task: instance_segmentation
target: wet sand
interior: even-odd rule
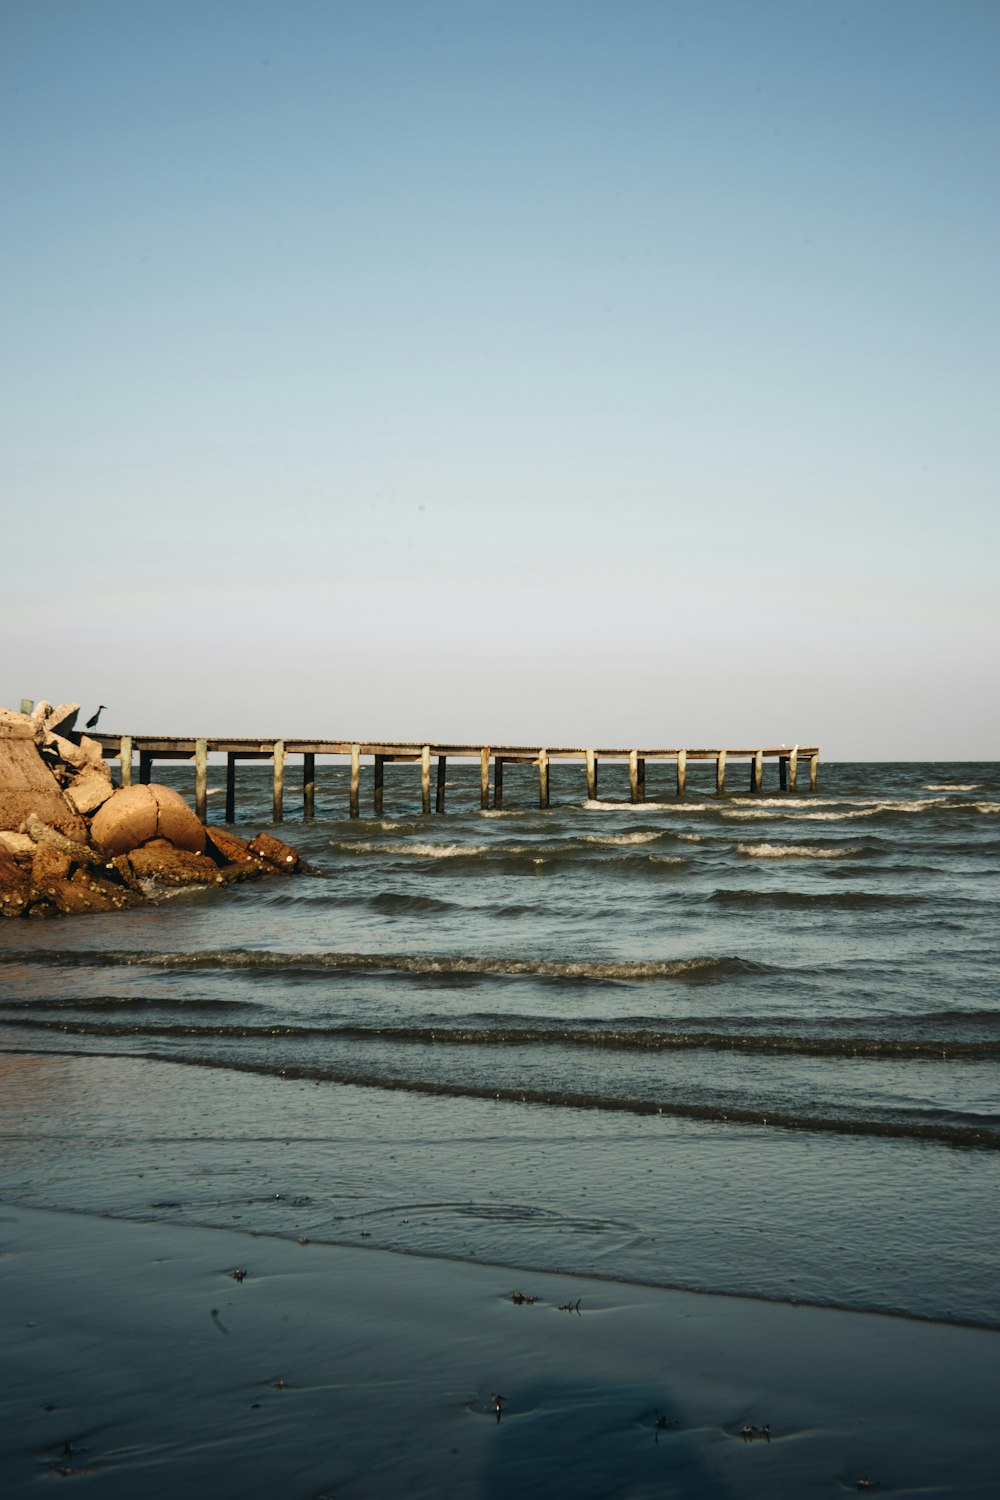
[[[232,1500],[377,1500],[391,1496],[577,1496],[805,1497],[851,1493],[984,1497],[994,1494],[1000,1454],[995,1411],[1000,1372],[1000,1334],[893,1318],[672,1291],[227,1232],[6,1207],[1,1209],[0,1469],[7,1497],[41,1494],[74,1479],[92,1496]],[[540,1300],[517,1306],[515,1290]]]

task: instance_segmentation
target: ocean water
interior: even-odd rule
[[[583,767],[553,766],[550,809],[539,810],[533,770],[507,766],[503,811],[479,812],[478,765],[449,764],[446,815],[421,816],[416,767],[387,767],[384,818],[346,820],[346,770],[320,766],[316,821],[302,823],[291,793],[280,834],[301,850],[316,874],[169,897],[142,911],[0,926],[0,1197],[11,1203],[494,1262],[527,1290],[535,1269],[1000,1327],[1000,984],[1000,766],[954,764],[822,765],[817,793],[741,795],[744,766],[730,766],[729,796],[713,796],[708,765],[689,768],[689,797],[674,799],[669,767],[649,765],[645,804],[628,804],[626,768],[602,766],[600,803],[583,801]],[[271,809],[267,767],[240,771],[240,828],[267,826]],[[190,792],[190,768],[157,769],[158,776]],[[221,814],[221,770],[214,768],[209,816]]]

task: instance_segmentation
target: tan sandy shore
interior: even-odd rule
[[[899,1496],[991,1496],[997,1494],[1000,1335],[941,1325],[692,1294],[236,1234],[5,1207],[0,1210],[2,1290],[0,1488],[7,1497],[41,1494],[70,1481],[91,1496],[233,1500],[440,1496],[597,1496],[802,1497],[871,1492]],[[770,1426],[771,1440],[742,1438],[742,1425]],[[536,1304],[514,1305],[515,1289],[540,1298]],[[579,1298],[580,1314],[559,1308]],[[497,1423],[494,1394],[504,1397]]]

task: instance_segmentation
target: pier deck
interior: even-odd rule
[[[101,744],[105,760],[120,760],[122,786],[132,785],[134,759],[138,756],[140,783],[149,783],[154,761],[189,761],[194,763],[196,812],[207,822],[207,774],[209,754],[226,756],[225,822],[235,822],[237,762],[268,760],[273,764],[273,821],[284,819],[284,768],[289,756],[301,757],[303,817],[315,816],[316,758],[347,759],[350,764],[349,816],[359,817],[362,761],[371,763],[373,815],[383,815],[384,766],[389,763],[420,765],[422,812],[431,813],[431,761],[436,761],[434,811],[444,813],[448,758],[478,761],[480,768],[480,805],[483,810],[503,807],[503,774],[506,763],[532,764],[538,768],[539,807],[549,806],[549,770],[552,762],[578,762],[585,768],[587,797],[596,801],[600,762],[627,763],[630,802],[644,802],[646,762],[673,762],[676,768],[676,796],[686,796],[688,762],[715,761],[715,793],[725,794],[727,768],[732,761],[749,762],[749,792],[762,793],[765,761],[777,764],[779,790],[796,792],[799,762],[808,762],[810,791],[817,790],[819,748],[814,746],[738,748],[653,748],[498,746],[474,744],[295,739],[195,738],[94,733],[92,737]]]

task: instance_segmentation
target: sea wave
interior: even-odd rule
[[[630,833],[618,834],[596,834],[583,836],[584,842],[597,845],[618,846],[639,846],[660,839],[663,834],[658,830],[639,830]]]
[[[813,845],[777,845],[766,843],[758,844],[737,844],[737,852],[751,858],[801,858],[834,859],[855,856],[863,852],[859,847],[835,849]]]
[[[734,1104],[731,1100],[694,1099],[675,1096],[663,1098],[605,1094],[555,1088],[483,1085],[470,1081],[441,1080],[341,1066],[269,1062],[246,1056],[235,1057],[156,1051],[155,1044],[129,1056],[141,1056],[151,1061],[277,1077],[290,1081],[327,1082],[391,1092],[405,1092],[440,1097],[492,1100],[556,1108],[670,1117],[722,1124],[806,1132],[930,1141],[962,1149],[1000,1150],[1000,1132],[995,1116],[957,1112],[944,1115],[932,1109],[874,1107],[867,1115],[838,1110],[828,1100],[814,1109],[795,1110]]]
[[[927,904],[928,898],[910,893],[827,890],[809,891],[793,890],[787,891],[717,888],[707,897],[711,901],[723,905],[736,906],[786,908],[830,908],[850,910],[872,908],[892,909]]]
[[[142,1037],[173,1036],[194,1038],[319,1040],[384,1045],[504,1048],[568,1047],[623,1052],[700,1051],[885,1061],[956,1059],[990,1064],[1000,1056],[1000,1039],[980,1036],[962,1041],[953,1035],[926,1038],[846,1032],[824,1035],[729,1030],[608,1028],[573,1025],[390,1025],[267,1023],[252,1024],[236,1019],[222,1025],[187,1019],[143,1021],[142,1014],[152,1009],[168,1014],[173,1008],[168,1001],[149,999],[139,1002],[101,1000],[68,1002],[57,1008],[32,1006],[15,1018],[18,1027],[84,1035]],[[214,1009],[208,1005],[178,1007],[184,1013]],[[67,1018],[66,1010],[77,1012],[74,1019]]]
[[[40,962],[52,967],[131,967],[172,969],[388,972],[435,975],[445,974],[637,981],[671,979],[698,983],[777,972],[772,965],[734,955],[693,957],[673,960],[559,959],[519,957],[337,952],[284,952],[262,949],[175,951],[111,950],[68,950],[40,953],[36,950],[0,953],[0,964],[35,964]]]
[[[485,854],[491,851],[489,845],[440,844],[415,841],[411,843],[368,843],[360,841],[346,841],[333,846],[340,852],[376,857],[385,856],[398,856],[428,859],[447,859]]]

